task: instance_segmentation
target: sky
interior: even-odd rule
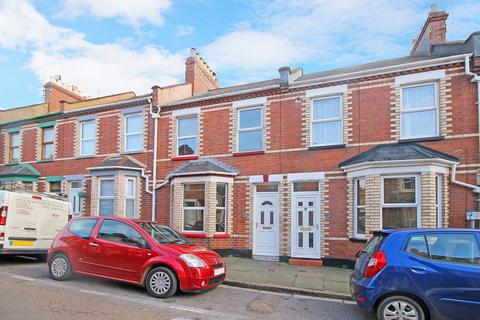
[[[66,84],[78,86],[82,95],[93,97],[128,91],[143,94],[148,93],[153,85],[165,86],[184,82],[184,60],[194,46],[216,73],[221,86],[225,86],[269,79],[278,77],[278,68],[283,66],[302,67],[306,73],[409,55],[412,39],[417,36],[429,12],[432,1],[335,0],[110,0],[0,0],[0,108],[9,108],[43,102],[43,85],[55,75],[60,75]],[[466,39],[473,31],[480,31],[480,0],[444,0],[437,2],[438,9],[448,11],[447,40]]]

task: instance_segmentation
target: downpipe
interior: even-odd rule
[[[153,153],[152,176],[152,191],[146,191],[152,195],[151,219],[154,223],[156,220],[156,191],[155,193],[157,180],[156,181],[157,171],[157,152],[158,120],[160,117],[160,107],[158,107],[157,112],[153,112],[153,107],[151,98],[148,99],[149,105],[149,113],[154,121],[154,140]],[[146,189],[148,189],[148,179],[147,184]]]

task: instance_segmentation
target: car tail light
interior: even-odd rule
[[[6,223],[8,208],[7,206],[3,206],[1,207],[0,208],[0,225],[5,225]]]
[[[370,278],[374,276],[384,268],[387,264],[387,260],[384,251],[380,251],[373,254],[369,261],[366,269],[364,274],[366,278]]]

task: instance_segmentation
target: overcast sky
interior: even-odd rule
[[[217,73],[221,86],[275,78],[278,74],[278,68],[285,65],[303,66],[305,73],[408,55],[412,38],[418,34],[430,9],[431,1],[313,0],[296,1],[292,0],[259,1],[235,0],[59,0],[0,0],[0,107],[7,108],[42,102],[42,85],[54,75],[60,74],[64,82],[77,85],[84,95],[93,97],[127,91],[143,94],[156,84],[161,86],[184,82],[184,60],[188,56],[190,47],[195,47]],[[473,32],[480,30],[480,1],[437,1],[439,9],[449,11],[448,40],[464,39]]]

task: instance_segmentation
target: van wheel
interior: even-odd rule
[[[64,254],[59,253],[59,254],[54,255],[49,264],[49,273],[51,278],[55,280],[62,281],[70,279],[72,275],[72,269],[71,264],[67,256]]]
[[[178,286],[178,282],[176,277],[174,273],[169,269],[165,267],[156,267],[150,271],[145,281],[145,284],[148,294],[156,298],[168,298],[172,296],[177,292]]]
[[[425,320],[425,313],[423,309],[418,302],[408,297],[404,296],[392,296],[383,300],[380,304],[377,309],[377,319],[382,320],[398,319],[413,320]]]

